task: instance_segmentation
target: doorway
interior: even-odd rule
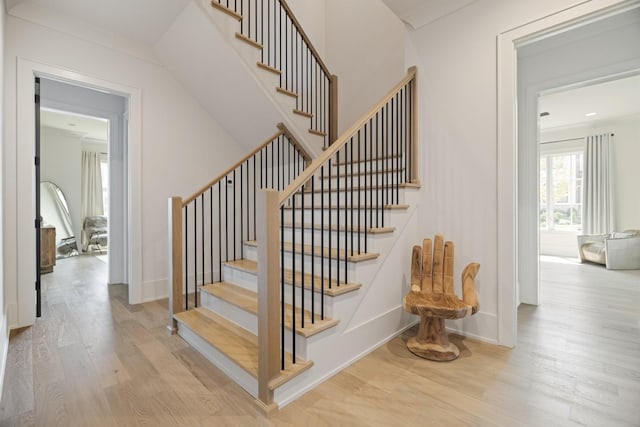
[[[551,120],[552,115],[540,117],[540,113],[551,112],[538,110],[541,95],[547,94],[548,98],[543,97],[541,102],[550,99],[562,98],[561,89],[588,91],[587,87],[605,83],[635,74],[640,70],[640,51],[634,38],[628,38],[640,25],[640,8],[636,8],[613,14],[540,40],[524,43],[517,48],[518,80],[518,257],[518,303],[538,305],[540,301],[539,288],[539,269],[540,239],[549,237],[549,233],[540,234],[540,210],[539,206],[540,192],[539,162],[541,151],[539,126]],[[569,162],[579,160],[575,147],[576,141],[564,141],[566,148],[573,153],[562,158]],[[569,139],[573,137],[559,137],[556,133],[555,140]],[[594,111],[581,112],[583,118],[587,118],[586,114]],[[545,151],[554,151],[545,144]],[[573,196],[574,208],[578,207]],[[607,51],[608,55],[598,54]],[[586,107],[586,100],[581,107]],[[568,230],[565,235],[571,234]]]
[[[537,103],[539,93],[548,89],[640,69],[640,45],[634,42],[640,37],[640,3],[614,0],[607,0],[600,3],[585,2],[552,15],[500,33],[497,40],[498,54],[497,150],[498,222],[502,225],[498,229],[498,343],[507,346],[515,346],[517,342],[517,307],[522,303],[538,304],[539,265],[538,256],[538,160]],[[609,28],[603,28],[599,23],[615,24]],[[578,34],[583,27],[592,33]],[[617,42],[610,43],[617,36]]]
[[[36,251],[34,235],[35,197],[34,157],[35,151],[34,76],[103,94],[113,94],[128,100],[128,108],[121,121],[129,124],[123,127],[129,131],[123,132],[120,158],[128,160],[118,163],[123,172],[120,176],[128,178],[119,183],[127,186],[122,210],[127,226],[119,237],[114,235],[110,242],[111,254],[117,237],[128,247],[128,253],[116,258],[126,262],[126,267],[119,270],[126,275],[123,280],[109,279],[115,282],[128,283],[128,300],[132,303],[142,302],[141,257],[141,145],[142,138],[141,125],[141,89],[92,77],[57,67],[18,58],[17,65],[17,133],[15,181],[16,202],[15,207],[15,222],[16,248],[14,254],[17,296],[17,302],[11,315],[16,327],[33,325],[35,319],[36,295],[34,288],[36,273],[34,262]],[[115,150],[109,149],[109,161],[113,171]],[[99,116],[103,111],[97,113],[77,111],[81,114]],[[109,269],[113,270],[116,264],[110,259]],[[59,106],[49,105],[53,108],[65,110]],[[114,191],[113,182],[109,188]]]
[[[45,77],[40,79],[41,127],[41,175],[58,186],[65,193],[70,213],[70,221],[77,251],[81,254],[97,250],[107,255],[109,267],[108,283],[127,283],[127,274],[128,247],[126,243],[128,186],[126,173],[127,165],[127,121],[128,101],[126,97]],[[61,246],[59,252],[68,251],[73,242],[56,240]]]

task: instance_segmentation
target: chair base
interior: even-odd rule
[[[460,353],[459,350],[455,344],[451,343],[445,346],[431,343],[419,343],[416,336],[407,341],[407,348],[415,355],[429,360],[438,361],[449,361],[457,359]]]
[[[449,342],[446,330],[444,324],[444,319],[421,315],[421,320],[417,337],[410,338],[407,342],[407,347],[413,354],[426,359],[437,361],[449,361],[457,359],[460,353],[456,345]]]

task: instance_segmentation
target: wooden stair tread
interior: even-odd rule
[[[393,169],[367,170],[358,172],[355,166],[353,173],[349,172],[340,174],[332,173],[321,178],[325,179],[342,178],[354,176],[372,175],[379,174],[392,173],[396,173],[403,172],[406,168]]]
[[[325,132],[313,129],[309,129],[308,132],[314,135],[320,136],[324,137],[327,136],[327,133]]]
[[[281,70],[278,69],[270,66],[264,63],[259,61],[258,63],[257,61],[257,66],[260,68],[270,72],[279,76],[282,74]]]
[[[225,282],[219,282],[203,286],[201,290],[226,301],[250,313],[257,315],[258,311],[257,293],[233,284]],[[304,337],[310,337],[317,334],[338,324],[338,320],[327,318],[322,319],[320,315],[316,313],[312,316],[309,310],[302,311],[300,307],[296,307],[296,333]],[[293,324],[292,319],[292,306],[289,304],[285,304],[285,327],[290,330]],[[304,327],[302,327],[302,318],[301,313],[304,313]]]
[[[297,98],[298,96],[298,94],[296,93],[280,87],[278,87],[277,86],[276,91],[282,94],[293,98]]]
[[[295,114],[303,116],[309,118],[313,118],[313,114],[308,112],[297,109],[294,109],[293,112]]]
[[[398,158],[403,156],[399,154],[394,154],[396,155],[383,156],[371,158],[363,159],[356,159],[352,161],[350,160],[345,160],[335,163],[332,164],[333,167],[337,167],[353,163],[359,163],[368,162],[379,161],[387,159],[393,159]]]
[[[318,230],[322,229],[320,224],[303,223],[305,224],[287,222],[282,225],[287,228],[300,228]],[[370,234],[382,234],[391,233],[395,231],[395,227],[370,227],[366,228],[366,232]],[[338,226],[334,224],[330,227],[325,222],[324,229],[330,231],[351,232],[352,228],[349,226]],[[353,231],[357,233],[365,233],[365,227],[354,227]]]
[[[363,285],[358,283],[348,283],[340,282],[334,279],[324,278],[324,295],[333,297],[357,290]],[[230,267],[253,274],[257,276],[258,267],[257,262],[252,260],[242,259],[240,260],[228,261],[224,264]],[[296,287],[300,287],[303,285],[305,289],[312,290],[312,275],[305,272],[303,284],[301,271],[295,273],[296,281]],[[285,283],[289,285],[293,285],[293,271],[289,269],[285,269],[284,273],[285,277]],[[316,276],[314,291],[320,293],[320,277]]]
[[[211,6],[216,9],[234,18],[239,21],[243,19],[242,15],[241,15],[229,8],[213,0],[211,2]]]
[[[375,191],[380,190],[393,189],[397,187],[401,189],[419,189],[421,185],[413,183],[401,183],[397,184],[378,185],[369,187],[356,186],[352,187],[333,187],[330,189],[328,188],[328,184],[325,184],[323,189],[317,184],[312,192],[310,184],[309,186],[308,184],[302,194],[316,193],[338,192],[361,191],[366,191],[371,190]]]
[[[174,318],[183,324],[226,356],[253,377],[257,379],[258,373],[258,352],[257,337],[244,329],[207,309],[203,307],[175,314]],[[285,357],[285,370],[281,371],[280,375],[269,383],[271,389],[278,387],[313,366],[313,362],[297,359],[295,364],[291,363],[292,359],[291,353],[286,352]]]
[[[390,205],[379,206],[365,205],[331,205],[329,206],[325,204],[323,209],[339,210],[348,209],[359,210],[357,209],[366,210],[375,209],[398,210],[407,210],[410,206],[406,204]],[[322,207],[320,203],[315,203],[314,209],[321,209]],[[281,208],[286,210],[290,210],[294,207],[286,205]],[[305,203],[305,209],[311,209],[310,203]],[[295,209],[302,209],[300,205],[296,204]]]
[[[347,255],[348,251],[342,250],[338,250],[335,248],[324,248],[317,246],[313,247],[310,245],[305,244],[303,249],[302,245],[298,244],[294,246],[290,243],[286,242],[282,244],[284,251],[291,252],[295,249],[296,254],[302,252],[306,255],[310,255],[312,254],[317,257],[323,256],[327,258],[342,260],[345,259],[350,262],[358,262],[376,259],[379,257],[379,253],[366,253]],[[256,241],[247,241],[246,244],[252,246],[257,246]]]
[[[240,33],[236,33],[235,36],[237,39],[242,41],[260,50],[263,49],[263,45],[246,36]]]

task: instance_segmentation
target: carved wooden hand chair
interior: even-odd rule
[[[480,266],[478,263],[470,263],[462,273],[462,301],[455,295],[453,284],[453,268],[454,246],[452,242],[448,241],[444,244],[442,235],[436,235],[433,248],[431,239],[424,239],[422,248],[417,245],[413,247],[411,266],[411,290],[403,299],[404,310],[421,317],[418,335],[407,342],[408,349],[418,356],[432,360],[441,361],[455,360],[459,355],[459,350],[454,344],[449,342],[445,328],[444,319],[459,319],[477,313],[479,304],[474,280]]]

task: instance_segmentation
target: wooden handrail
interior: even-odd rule
[[[285,0],[280,0],[281,5],[289,17],[304,41],[307,45],[316,59],[316,60],[326,75],[330,78],[332,74],[329,71],[327,67],[322,60],[321,57],[313,45],[295,16],[288,5]]]
[[[182,205],[183,207],[205,192],[211,187],[219,182],[241,165],[243,163],[259,152],[266,146],[280,136],[283,135],[287,136],[298,153],[308,162],[311,158],[304,148],[299,143],[282,122],[277,125],[279,131],[269,137],[266,141],[216,177],[187,198],[183,199]]]
[[[338,138],[327,150],[318,157],[286,188],[280,192],[279,199],[279,205],[281,206],[301,187],[308,182],[315,173],[321,167],[339,150],[346,145],[350,138],[356,134],[358,130],[372,118],[376,113],[380,109],[417,75],[417,68],[414,66],[409,68],[407,75],[397,84],[375,105]]]

